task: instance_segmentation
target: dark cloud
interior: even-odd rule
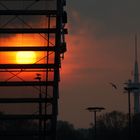
[[[139,32],[140,30],[139,26],[140,24],[140,17],[139,19],[140,7],[139,9],[140,1],[138,0],[114,0],[104,0],[106,1],[100,0],[88,0],[84,1],[78,0],[76,1],[73,0],[69,1],[69,5],[75,5],[69,9],[71,9],[77,11],[84,21],[88,21],[91,23],[90,30],[96,31],[96,35],[100,37],[111,36],[114,34],[123,35],[123,34],[127,34],[133,32]],[[98,28],[95,30],[92,28],[96,26]],[[75,23],[75,21],[73,18],[72,23]],[[76,26],[76,24],[73,26],[79,27],[79,25]]]

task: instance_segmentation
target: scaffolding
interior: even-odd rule
[[[51,140],[56,140],[56,127],[58,110],[59,87],[61,60],[66,50],[65,34],[67,34],[67,29],[64,27],[67,22],[67,15],[65,11],[66,1],[64,0],[0,0],[0,89],[0,109],[4,107],[5,113],[0,116],[0,121],[24,120],[29,120],[34,121],[37,125],[37,129],[28,131],[1,130],[0,137],[17,136],[30,136],[35,139],[42,140],[50,139]],[[35,55],[35,59],[30,62],[28,59],[34,59],[27,56],[22,58],[17,57],[17,55],[20,51],[24,55],[29,52],[33,52]],[[23,59],[22,62],[17,62],[17,59]],[[20,112],[18,107],[21,107]],[[25,58],[28,60],[24,62]]]

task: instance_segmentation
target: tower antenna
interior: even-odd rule
[[[135,59],[134,66],[134,71],[133,78],[132,82],[127,81],[129,82],[127,84],[128,88],[128,89],[135,88],[138,90],[132,90],[131,92],[133,93],[134,97],[134,114],[139,113],[140,113],[140,88],[139,75],[138,60],[138,51],[136,50],[138,50],[137,35],[135,32],[135,35],[134,46],[135,44],[134,49],[135,49],[134,52],[135,53],[134,56],[135,54],[134,59]]]
[[[137,58],[137,32],[135,35],[135,61],[136,63],[138,59]]]
[[[133,83],[132,81],[133,86],[137,86],[139,83],[139,75],[138,60],[138,44],[137,37],[137,33],[135,33],[135,59],[134,68],[134,72]],[[139,95],[139,91],[134,91],[133,95],[134,93],[134,113],[139,113],[140,111],[140,104]]]

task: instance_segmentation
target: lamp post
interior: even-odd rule
[[[97,112],[99,112],[105,109],[106,108],[100,107],[89,107],[85,109],[89,111],[89,112],[94,113],[94,139],[96,140],[97,136],[97,121],[96,123],[97,117]]]
[[[39,100],[40,98],[39,107],[39,115],[41,119],[42,111],[42,105],[41,101],[42,97],[41,88],[41,84],[39,87]],[[43,139],[42,138],[42,121],[43,120],[39,119],[39,140]],[[39,81],[40,83],[41,81],[41,74],[37,73],[35,79]]]
[[[128,139],[131,139],[132,135],[132,130],[131,132],[132,127],[131,118],[131,100],[130,96],[131,92],[135,91],[133,90],[138,90],[139,88],[133,85],[131,80],[128,80],[128,83],[124,83],[126,84],[126,87],[124,87],[124,90],[127,91],[128,95],[128,128],[129,126],[128,130],[129,128],[128,132],[129,130],[128,135]]]

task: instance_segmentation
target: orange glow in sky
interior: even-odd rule
[[[47,53],[44,51],[12,51],[8,52],[8,51],[6,52],[0,52],[0,64],[45,64],[47,59]],[[19,48],[24,46],[27,47],[41,47],[39,46],[46,47],[48,44],[49,43],[40,36],[41,35],[35,34],[16,34],[16,35],[0,38],[0,47],[17,47]],[[27,72],[32,70],[33,69],[28,69],[27,71],[23,69],[22,72],[20,72],[4,73],[2,77],[4,81],[5,80],[6,80],[13,76],[13,74],[16,75],[16,73],[18,77],[16,77],[16,76],[10,79],[10,81],[20,80],[22,79],[31,81],[32,79],[33,81],[36,74],[35,70],[34,72]],[[49,63],[54,63],[54,54],[53,52],[49,52]],[[42,81],[44,79],[45,75],[43,71],[43,69],[40,69],[42,77]],[[49,80],[51,80],[53,79],[52,74],[49,73]],[[21,79],[17,78],[20,77]],[[20,71],[19,68],[18,71]]]
[[[1,56],[0,61],[1,64],[9,63],[10,64],[14,63],[21,64],[32,64],[37,62],[40,63],[44,63],[45,61],[46,60],[42,59],[45,55],[46,56],[45,52],[41,52],[25,51],[16,51],[14,52],[1,52]],[[47,45],[47,41],[42,38],[42,37],[37,34],[38,35],[30,34],[32,35],[22,34],[18,34],[16,35],[0,39],[0,46],[6,46],[10,47],[15,46],[15,47],[30,46],[38,47],[39,46],[45,46]]]

